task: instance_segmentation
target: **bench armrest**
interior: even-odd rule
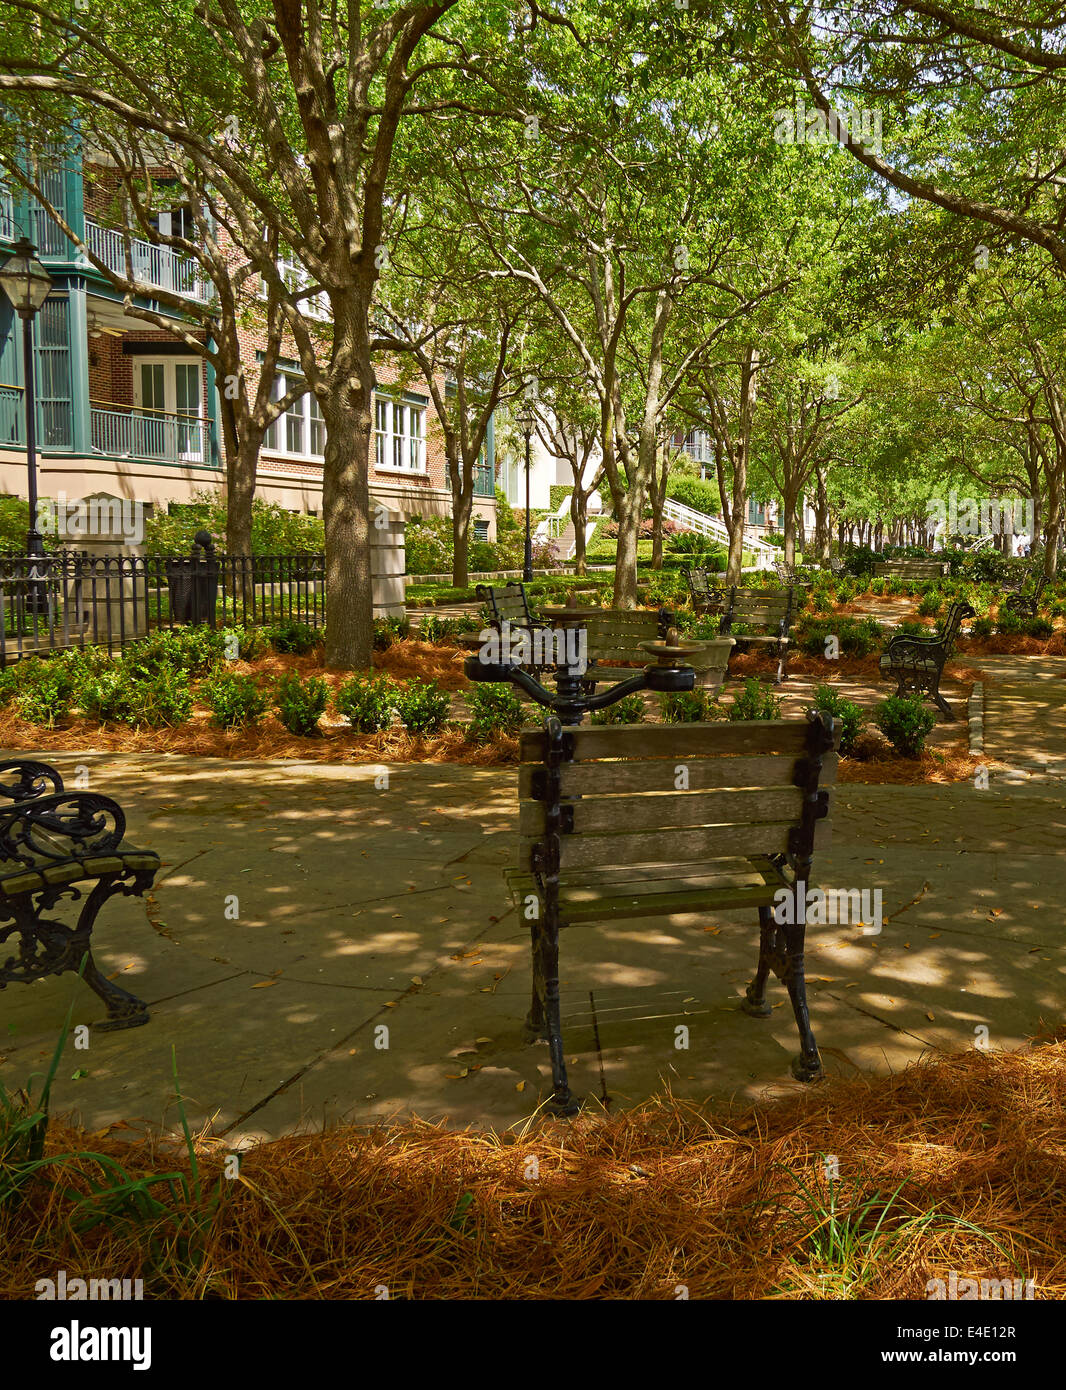
[[[97,793],[65,791],[21,802],[0,813],[0,853],[5,859],[32,866],[42,860],[60,862],[82,854],[94,854],[114,850],[122,841],[126,827],[125,815],[120,806],[110,798]]]
[[[883,655],[893,662],[906,662],[920,659],[939,658],[942,664],[946,656],[946,651],[942,643],[910,637],[904,635],[893,639],[884,649]]]
[[[49,765],[31,759],[11,759],[0,761],[0,796],[15,802],[20,802],[63,791],[64,786],[60,773]]]

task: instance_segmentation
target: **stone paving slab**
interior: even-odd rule
[[[363,1123],[408,1114],[499,1129],[524,1122],[550,1088],[547,1048],[522,1045],[519,1031],[529,1000],[528,932],[511,907],[503,882],[516,819],[516,770],[428,764],[391,767],[387,787],[375,786],[372,768],[303,763],[223,762],[165,755],[56,755],[61,771],[88,766],[91,786],[113,793],[127,810],[131,843],[153,845],[166,861],[151,903],[120,899],[101,914],[96,949],[101,968],[150,1002],[153,1020],[140,1030],[91,1036],[88,1052],[67,1047],[54,1091],[56,1110],[75,1108],[91,1130],[123,1120],[172,1123],[171,1046],[192,1115],[237,1143],[343,1118]],[[984,1028],[991,1046],[1010,1047],[1062,1017],[1066,994],[1066,950],[1059,942],[1066,875],[1066,784],[1031,779],[1020,786],[836,787],[832,848],[816,861],[820,885],[883,891],[884,928],[878,936],[835,924],[809,928],[808,974],[815,1028],[830,1072],[892,1071],[933,1050],[972,1047]],[[797,1089],[787,1069],[798,1042],[786,995],[773,981],[771,1018],[752,1020],[738,1006],[757,956],[758,925],[752,912],[567,930],[562,943],[564,1030],[575,1090],[613,1110],[670,1086],[676,1096],[754,1098]],[[10,1088],[47,1063],[72,992],[77,1023],[99,1021],[103,1010],[92,993],[69,977],[0,993],[0,1081]],[[226,918],[226,899],[235,893],[240,915]]]

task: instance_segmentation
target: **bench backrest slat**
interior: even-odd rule
[[[489,607],[492,622],[498,624],[505,620],[520,626],[529,626],[533,622],[524,585],[516,582],[505,586],[478,585],[475,590],[476,597]]]
[[[562,796],[657,792],[673,788],[677,777],[677,760],[673,758],[649,758],[638,760],[606,760],[599,762],[564,763],[559,771]],[[793,786],[795,760],[791,757],[758,755],[749,756],[690,758],[685,764],[688,789],[695,792],[719,788],[732,790],[781,788]],[[519,772],[519,794],[522,799],[532,797],[536,762],[522,763]],[[821,785],[831,785],[836,780],[836,759],[827,757],[823,765]]]

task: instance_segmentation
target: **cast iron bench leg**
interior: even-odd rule
[[[540,952],[543,969],[543,1006],[546,1017],[553,1081],[553,1097],[544,1107],[548,1112],[560,1116],[577,1115],[581,1106],[571,1093],[566,1070],[562,1036],[558,959],[558,926],[544,923],[540,939]]]
[[[89,948],[83,976],[85,981],[107,1007],[108,1019],[94,1026],[97,1031],[113,1031],[141,1026],[150,1020],[146,1004],[138,998],[110,981],[99,972]],[[112,876],[99,881],[91,891],[80,913],[76,931],[88,943],[97,916],[104,903],[115,895],[139,895],[146,885],[141,882],[127,884]]]
[[[539,920],[531,925],[532,985],[531,1006],[523,1027],[523,1040],[528,1044],[541,1040],[549,1040],[543,1004],[543,980],[544,974],[540,956],[540,946],[541,930]]]
[[[956,717],[950,706],[945,698],[941,693],[938,686],[931,690],[930,694],[935,704],[943,713],[948,721],[955,722]]]
[[[777,927],[773,919],[772,911],[769,906],[761,906],[758,910],[760,926],[760,948],[758,965],[756,975],[747,988],[745,1000],[740,1004],[743,1011],[754,1017],[771,1017],[772,1009],[766,999],[766,985],[776,944],[777,934]]]
[[[788,990],[800,1036],[801,1048],[800,1056],[792,1061],[792,1071],[796,1079],[806,1082],[817,1080],[822,1076],[822,1065],[810,1023],[805,984],[804,942],[805,928],[803,924],[790,925],[786,924],[782,929],[785,938],[786,958],[782,981]]]

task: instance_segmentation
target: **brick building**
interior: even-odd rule
[[[200,489],[221,489],[224,483],[218,391],[213,368],[174,334],[154,329],[126,312],[120,296],[31,198],[0,188],[0,260],[20,235],[30,236],[55,285],[34,323],[39,494],[74,499],[104,492],[157,508],[189,502]],[[450,514],[451,504],[440,425],[428,392],[410,383],[401,384],[396,364],[380,359],[374,405],[375,432],[370,479],[372,494],[400,517]],[[256,495],[293,511],[321,514],[324,425],[315,398],[307,392],[271,427],[260,455]],[[107,224],[116,181],[106,166],[72,157],[63,170],[46,175],[48,195],[80,239],[110,268],[126,273],[126,239]],[[20,322],[0,295],[0,494],[26,496],[24,389]],[[183,317],[150,298],[153,286],[178,293],[193,306],[208,303],[212,292],[191,264],[167,248],[134,239],[131,253],[142,306],[151,304],[177,322]],[[492,427],[475,482],[474,529],[482,539],[496,539]],[[279,361],[279,395],[302,374],[294,354]],[[253,327],[246,331],[247,367],[252,372],[264,335]],[[159,216],[160,231],[173,232],[184,210],[177,206]]]

